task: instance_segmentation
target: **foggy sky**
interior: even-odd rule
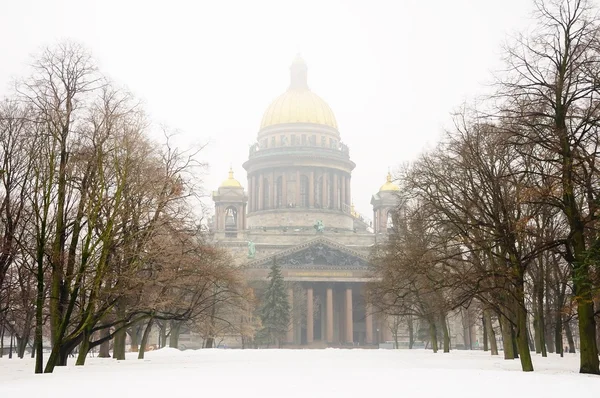
[[[342,139],[350,148],[351,159],[357,164],[352,176],[352,192],[356,209],[371,219],[370,197],[385,181],[386,171],[413,159],[428,145],[433,145],[452,118],[450,113],[466,101],[484,93],[492,71],[500,69],[501,46],[510,34],[528,24],[532,3],[528,0],[428,0],[350,1],[323,0],[283,1],[193,1],[69,0],[0,0],[0,96],[11,94],[11,79],[25,75],[33,53],[62,39],[73,39],[85,45],[99,62],[101,71],[142,99],[152,119],[181,130],[183,143],[209,143],[203,157],[211,166],[204,178],[207,191],[215,190],[226,177],[230,163],[239,181],[246,187],[246,175],[241,165],[247,158],[249,146],[255,141],[263,113],[271,101],[286,90],[289,83],[289,67],[296,53],[301,53],[307,64],[309,87],[331,105],[337,119]]]

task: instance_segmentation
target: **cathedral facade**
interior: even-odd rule
[[[309,89],[306,63],[298,56],[290,66],[290,84],[287,90],[270,104],[264,113],[255,144],[250,147],[248,158],[243,165],[247,173],[247,192],[230,171],[229,176],[213,194],[215,213],[210,227],[216,243],[230,251],[251,280],[266,280],[269,267],[276,261],[280,265],[285,281],[294,282],[295,288],[289,288],[290,302],[302,300],[304,315],[294,315],[285,343],[295,346],[368,346],[391,340],[391,332],[384,319],[374,316],[364,298],[364,287],[368,279],[368,259],[371,247],[387,232],[391,209],[396,205],[398,187],[388,178],[371,200],[373,207],[373,221],[369,222],[354,210],[352,203],[352,172],[356,165],[351,161],[350,150],[343,142],[333,111],[325,101]]]

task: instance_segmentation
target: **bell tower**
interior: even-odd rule
[[[393,183],[391,174],[388,172],[385,183],[380,188],[378,192],[372,196],[371,203],[373,207],[373,229],[375,234],[387,233],[388,229],[393,226],[392,211],[397,208],[399,198],[398,196],[400,189],[397,185]]]
[[[240,237],[246,227],[246,210],[248,198],[242,186],[233,176],[233,170],[230,168],[228,179],[221,184],[217,191],[214,191],[212,197],[215,204],[215,217],[213,227],[215,232],[220,235],[229,238],[236,238]]]

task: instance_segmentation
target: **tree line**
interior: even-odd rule
[[[540,0],[534,2],[536,25],[507,46],[504,53],[504,69],[495,76],[493,94],[456,113],[454,125],[437,145],[400,171],[398,178],[403,190],[398,205],[393,212],[393,226],[388,240],[373,250],[373,275],[378,281],[369,286],[370,299],[378,310],[389,315],[421,320],[427,324],[436,350],[438,333],[443,335],[444,352],[449,350],[447,316],[460,308],[478,308],[487,340],[495,342],[493,323],[499,324],[505,359],[519,358],[524,371],[533,371],[530,349],[547,356],[548,350],[562,355],[565,337],[570,351],[575,352],[574,334],[579,339],[580,372],[599,374],[597,312],[600,299],[598,274],[600,259],[600,171],[598,167],[600,142],[600,50],[598,9],[586,0]]]
[[[90,350],[98,346],[101,356],[109,356],[109,343],[115,359],[124,359],[127,334],[142,359],[152,326],[160,328],[161,345],[165,346],[168,335],[171,346],[177,347],[181,327],[196,330],[210,348],[216,336],[241,326],[237,319],[249,310],[248,291],[230,255],[210,243],[202,226],[200,170],[202,166],[200,149],[182,150],[174,145],[171,130],[162,127],[163,141],[158,143],[149,137],[156,128],[134,96],[101,74],[91,54],[78,43],[64,42],[44,50],[34,59],[29,75],[16,81],[14,93],[0,102],[0,322],[1,342],[7,333],[16,335],[18,355],[22,358],[29,344],[36,359],[35,373],[52,372],[55,367],[64,365],[77,348],[77,365],[83,365]],[[44,351],[49,344],[50,352],[45,362]]]

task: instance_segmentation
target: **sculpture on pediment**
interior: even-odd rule
[[[256,252],[255,243],[251,241],[248,241],[248,258],[250,258],[251,259],[255,257]]]
[[[314,223],[314,227],[318,234],[319,233],[323,233],[324,231],[324,223],[321,221],[323,220],[317,220],[315,224]]]

